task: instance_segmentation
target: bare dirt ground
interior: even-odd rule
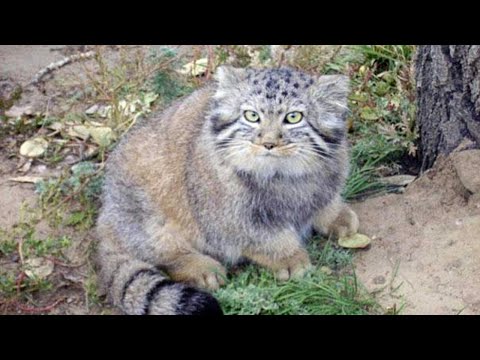
[[[399,308],[404,305],[402,314],[480,314],[480,191],[480,150],[467,150],[436,161],[436,165],[407,187],[405,193],[400,195],[391,194],[370,199],[354,205],[361,222],[360,231],[374,238],[370,249],[357,255],[356,260],[357,275],[369,291],[376,293],[381,304],[385,306]],[[474,189],[474,194],[466,188]]]
[[[13,314],[69,314],[73,315],[84,314],[113,314],[118,313],[115,309],[89,304],[86,294],[87,281],[91,281],[91,273],[92,265],[89,260],[88,251],[93,238],[92,231],[75,231],[71,229],[53,229],[44,220],[35,226],[35,236],[40,239],[62,235],[68,236],[72,241],[72,246],[64,253],[69,263],[56,262],[53,274],[49,276],[54,285],[54,289],[37,298],[35,307],[27,307],[13,303],[2,303],[2,312]],[[22,97],[14,103],[18,108],[29,107],[32,113],[39,111],[45,113],[66,111],[61,107],[62,101],[57,101],[66,95],[55,91],[54,81],[48,81],[45,86],[39,87],[27,86],[38,72],[50,64],[64,58],[76,50],[76,46],[54,45],[31,46],[27,45],[1,45],[0,50],[0,90],[8,94],[17,84],[23,87]],[[23,162],[11,153],[12,146],[8,141],[0,144],[0,229],[9,232],[19,225],[22,215],[22,208],[34,206],[36,202],[35,185],[28,183],[11,182],[12,178],[26,175],[47,178],[59,173],[62,165],[51,168],[35,160],[27,172],[21,170]],[[0,264],[0,268],[18,265],[19,259],[8,259]],[[60,69],[59,73],[68,74],[78,64],[73,64],[70,68]]]
[[[372,292],[383,306],[402,309],[401,314],[480,314],[480,151],[468,150],[453,154],[448,158],[441,159],[436,165],[407,187],[405,194],[390,194],[368,199],[353,205],[359,216],[361,223],[360,231],[374,238],[368,250],[359,251],[355,257],[356,273],[368,291]],[[73,49],[65,45],[53,45],[31,46],[21,45],[9,46],[1,45],[0,50],[0,85],[9,87],[16,83],[26,85],[40,69],[68,54]],[[85,297],[84,282],[87,276],[88,264],[82,264],[78,267],[64,267],[57,263],[54,275],[58,277],[56,299],[45,298],[38,306],[46,306],[61,299],[51,314],[84,314],[115,313],[115,310],[88,306]],[[23,202],[33,205],[35,201],[34,185],[13,183],[9,179],[18,175],[18,162],[0,150],[0,228],[10,230],[19,220],[19,211]],[[32,89],[25,91],[18,105],[26,104],[43,109],[52,98],[52,93]],[[70,255],[73,264],[79,259],[78,252],[83,252],[93,234],[71,232],[74,243]],[[34,163],[28,175],[43,174],[51,170]],[[47,233],[54,231],[44,224],[39,224],[39,232]]]

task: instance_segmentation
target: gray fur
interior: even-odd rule
[[[166,278],[158,269],[171,273],[189,266],[191,258],[200,263],[235,263],[243,259],[244,254],[253,249],[273,259],[289,257],[296,248],[300,248],[313,229],[324,230],[332,221],[317,221],[323,212],[334,220],[341,208],[339,195],[348,172],[348,154],[345,136],[345,117],[347,110],[348,80],[341,76],[315,77],[289,69],[268,69],[264,70],[219,68],[214,83],[179,101],[162,113],[154,116],[145,124],[136,128],[120,142],[108,161],[102,211],[98,221],[98,232],[100,239],[99,260],[102,270],[102,282],[112,301],[126,312],[134,314],[145,313],[145,307],[152,313],[193,313],[203,306],[207,309],[212,300],[207,293],[194,291],[181,284],[163,282]],[[298,110],[305,117],[300,123],[292,125],[285,122],[285,115]],[[247,109],[257,112],[261,119],[259,123],[250,123],[242,117]],[[267,143],[276,145],[270,152],[262,146]],[[216,281],[203,276],[203,280],[208,284]],[[162,289],[151,295],[156,286]]]

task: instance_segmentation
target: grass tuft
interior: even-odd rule
[[[230,315],[345,315],[378,313],[381,309],[376,302],[360,289],[354,273],[345,273],[344,268],[351,263],[352,254],[346,250],[336,248],[331,242],[327,241],[322,244],[312,244],[309,249],[314,267],[302,279],[295,279],[285,282],[278,282],[270,271],[253,265],[249,265],[242,269],[230,279],[226,286],[216,291],[215,295],[220,302],[225,313]]]

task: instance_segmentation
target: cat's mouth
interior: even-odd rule
[[[296,152],[296,147],[294,144],[290,144],[269,148],[259,145],[253,144],[251,148],[253,155],[261,157],[286,157],[294,155]]]

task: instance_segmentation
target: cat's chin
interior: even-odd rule
[[[290,177],[297,177],[305,175],[312,172],[312,168],[307,168],[304,164],[300,163],[293,157],[288,157],[269,154],[271,155],[260,155],[252,157],[248,159],[243,159],[243,161],[233,161],[234,169],[248,173],[257,177],[266,179],[279,176]]]

